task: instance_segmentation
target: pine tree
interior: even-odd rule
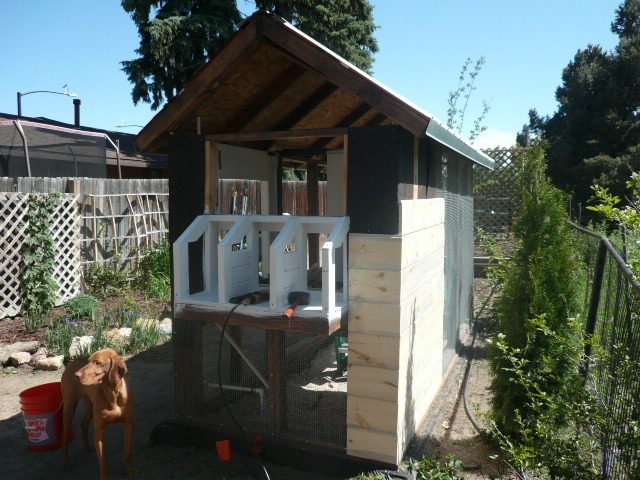
[[[138,58],[122,62],[123,69],[133,86],[132,97],[135,105],[141,101],[150,103],[153,110],[175,97],[187,80],[217,52],[238,29],[241,17],[235,0],[121,0],[122,7],[130,14],[138,29],[140,44],[137,50]],[[292,0],[270,1],[256,0],[256,6],[281,16],[318,41],[364,70],[370,71],[377,45],[374,35],[373,9],[368,0],[333,0],[322,2],[315,2],[308,0]]]

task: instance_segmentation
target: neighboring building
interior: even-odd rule
[[[167,161],[165,155],[143,155],[138,152],[134,140],[137,135],[68,124],[44,118],[32,118],[0,113],[0,177],[82,177],[105,178],[165,178],[167,174]],[[119,155],[116,149],[119,144]]]

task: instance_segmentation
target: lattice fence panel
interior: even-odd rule
[[[29,194],[15,193],[0,193],[0,319],[19,314],[22,308],[21,287],[22,248],[27,236],[27,221],[26,217]],[[56,306],[80,293],[81,261],[80,263],[78,196],[72,195],[64,195],[54,214],[52,225],[54,239],[56,247],[56,265],[53,278],[59,286],[56,297]]]
[[[476,167],[474,181],[474,215],[475,225],[490,234],[508,234],[511,230],[512,221],[517,208],[515,201],[516,193],[517,178],[522,166],[521,160],[527,148],[496,148],[483,151],[495,160],[495,167],[493,171],[483,168]]]

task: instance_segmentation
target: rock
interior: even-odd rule
[[[168,318],[165,318],[159,322],[159,328],[161,333],[170,335],[172,332],[172,319],[167,317]]]
[[[38,349],[39,345],[39,341],[30,341],[26,342],[19,342],[11,344],[4,344],[0,345],[0,364],[5,364],[9,361],[9,357],[14,353],[19,352],[26,352],[33,353]]]
[[[94,338],[93,336],[85,336],[79,337],[75,336],[77,337],[73,337],[69,350],[69,357],[73,358],[84,355],[89,351],[90,347],[93,342]]]
[[[35,365],[36,362],[41,359],[46,358],[47,358],[49,352],[48,351],[45,347],[39,347],[31,356],[31,361],[30,359],[31,364]]]
[[[10,355],[10,361],[12,365],[17,367],[26,364],[30,362],[31,358],[31,354],[28,352],[15,352]]]
[[[48,357],[42,358],[36,361],[34,365],[35,369],[44,370],[54,371],[62,368],[64,364],[64,358],[63,354],[58,356]]]
[[[130,336],[131,336],[132,328],[124,327],[122,328],[115,328],[107,331],[103,334],[108,340],[109,342],[114,343],[125,343]]]

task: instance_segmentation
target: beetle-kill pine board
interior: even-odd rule
[[[404,382],[398,378],[398,371],[395,369],[389,369],[352,364],[348,368],[349,387],[349,391],[353,390],[360,396],[374,399],[385,400],[391,402],[397,402],[398,398],[398,390],[404,388]]]
[[[406,200],[401,201],[400,232],[404,235],[438,224],[444,223],[445,210],[444,205],[444,199],[440,198],[430,198],[432,199]]]
[[[407,443],[412,437],[441,383],[442,368],[444,293],[444,202],[440,199],[402,202],[403,236],[350,235],[349,308],[349,383],[347,406],[347,452],[351,455],[397,464],[401,461]]]
[[[444,223],[439,223],[432,226],[421,229],[401,237],[397,236],[351,234],[349,240],[349,262],[350,268],[393,271],[401,270],[425,258],[444,246]]]
[[[358,427],[363,429],[381,431],[394,434],[398,431],[398,404],[397,400],[390,401],[367,398],[350,395],[347,401],[347,425]]]
[[[398,465],[399,451],[398,436],[394,433],[390,433],[367,429],[363,429],[352,426],[348,426],[347,431],[347,453],[352,456],[371,459],[390,464]]]

